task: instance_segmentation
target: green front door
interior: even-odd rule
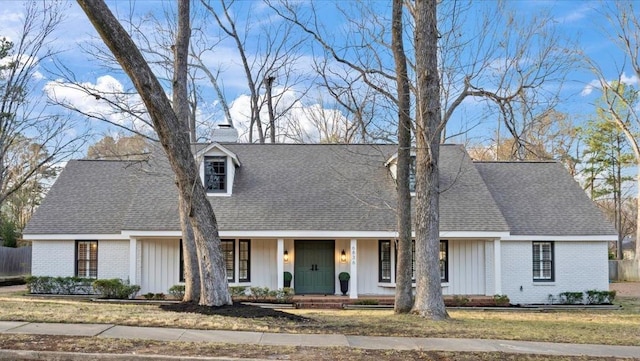
[[[335,294],[335,270],[334,253],[335,245],[333,240],[327,241],[306,241],[295,240],[295,247],[294,278],[294,287],[296,294]]]

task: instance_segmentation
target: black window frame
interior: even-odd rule
[[[222,254],[224,258],[225,265],[227,274],[227,280],[230,284],[235,282],[235,252],[236,254],[235,245],[235,239],[221,239],[220,245]],[[230,245],[229,249],[225,249],[226,245]],[[230,253],[230,260],[226,255]]]
[[[391,263],[391,240],[379,240],[378,263],[378,270],[379,282],[384,283],[391,283],[393,266]],[[383,260],[383,244],[387,244],[388,254]],[[388,267],[385,267],[385,265],[388,261]],[[386,278],[385,276],[388,271],[388,275]],[[388,270],[386,272],[382,270]]]
[[[555,282],[555,246],[553,241],[532,241],[532,278],[534,282]],[[540,252],[541,257],[542,255],[541,245],[549,244],[549,249],[550,259],[546,260],[540,259],[536,262],[536,250],[537,248]],[[549,262],[549,267],[550,275],[547,279],[543,275],[544,270],[544,266],[540,267],[543,262]]]
[[[238,280],[239,283],[247,282],[251,282],[251,241],[248,239],[240,239],[238,247],[238,267],[239,271]],[[246,246],[246,251],[242,249],[244,243]],[[246,273],[246,277],[243,277],[243,273]]]
[[[179,241],[179,282],[185,282],[184,269],[184,256],[183,245],[183,241],[181,238]]]
[[[449,270],[448,264],[449,252],[449,246],[448,248],[449,243],[448,240],[440,240],[440,249],[439,257],[441,276],[441,282],[448,282],[449,280],[449,274],[448,270]],[[442,255],[443,251],[443,244],[444,246],[444,258],[440,256]]]
[[[394,263],[391,264],[391,240],[379,240],[378,261],[378,279],[380,283],[391,283],[391,274],[395,274],[397,265],[397,243],[394,241]],[[448,263],[449,253],[448,240],[440,240],[439,260],[439,269],[441,273],[441,282],[445,283],[449,281]],[[415,240],[412,240],[412,282],[415,282]],[[383,244],[388,244],[389,252],[388,260],[383,259]],[[389,266],[389,276],[387,280],[383,275],[384,264],[388,262]],[[444,258],[440,257],[444,253]]]
[[[222,255],[223,255],[227,272],[227,281],[231,283],[235,283],[235,270],[237,266],[239,270],[238,283],[246,283],[251,281],[251,241],[248,239],[242,239],[238,240],[238,258],[236,264],[236,239],[221,239],[221,244],[220,244]],[[184,256],[182,240],[180,238],[179,247],[179,282],[185,282],[184,271]],[[246,259],[245,261],[242,246],[244,244],[246,244]],[[243,266],[246,266],[246,277],[242,277],[243,273]],[[224,245],[230,245],[228,250],[224,250]],[[226,255],[230,252],[231,262],[230,262]]]
[[[208,156],[204,158],[204,186],[207,193],[226,193],[228,186],[227,163],[227,157],[223,156]],[[218,188],[210,187],[209,180],[210,177],[220,177],[217,184],[222,186]],[[221,162],[222,166],[220,169],[218,165],[218,170],[222,170],[221,174],[213,169],[217,166],[209,165],[216,162]],[[212,170],[213,174],[208,173]]]
[[[75,262],[74,273],[75,277],[87,278],[94,279],[98,279],[98,261],[99,253],[98,240],[75,240],[75,252],[74,256]],[[89,259],[80,259],[80,254],[79,249],[81,244],[89,244]],[[81,262],[85,263],[89,262],[89,266],[86,270],[85,274],[81,275],[79,273],[81,267],[79,267]],[[95,260],[91,260],[91,246],[95,244]]]

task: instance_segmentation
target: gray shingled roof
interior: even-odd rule
[[[135,176],[139,168],[129,162],[113,161],[94,161],[72,160],[65,167],[26,227],[23,233],[52,234],[66,233],[71,234],[86,234],[90,233],[105,234],[120,233],[125,216],[138,180]]]
[[[613,235],[617,232],[605,219],[601,212],[564,168],[561,164],[554,162],[477,162],[476,166],[510,226],[512,235]]]
[[[396,145],[306,145],[280,144],[266,145],[230,143],[222,145],[238,156],[242,166],[237,168],[232,197],[210,197],[221,231],[395,231],[395,184],[384,163],[396,152]],[[172,176],[165,167],[135,164],[130,162],[80,160],[69,162],[25,230],[25,234],[118,233],[122,230],[156,231],[179,230],[177,210],[177,193]],[[474,164],[461,146],[445,145],[441,149],[441,231],[534,232],[525,234],[538,234],[549,229],[545,218],[522,219],[511,214],[502,217],[513,203],[536,204],[530,197],[539,198],[539,194],[555,195],[555,188],[541,193],[526,191],[518,194],[517,181],[512,185],[515,192],[501,193],[501,176],[492,177],[492,172],[500,173],[500,165],[493,169],[490,163]],[[572,199],[583,207],[578,213],[588,215],[592,225],[604,225],[602,217],[584,194],[578,198],[574,188]],[[573,218],[561,217],[554,229],[559,235],[574,231]],[[549,172],[547,182],[551,185],[573,182],[567,173]],[[611,234],[609,227],[580,228],[578,234]],[[524,166],[507,170],[526,174],[530,171]],[[495,177],[497,184],[487,185]],[[564,208],[564,214],[570,213],[568,208]]]

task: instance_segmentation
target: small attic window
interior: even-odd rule
[[[226,192],[227,181],[226,164],[226,157],[205,157],[204,162],[204,172],[205,188],[208,193]]]

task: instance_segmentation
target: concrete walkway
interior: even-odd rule
[[[552,355],[632,358],[640,358],[640,346],[616,346],[585,344],[572,344],[541,342],[499,340],[424,338],[404,337],[350,336],[338,334],[296,334],[188,329],[122,326],[107,324],[70,324],[0,321],[0,334],[22,334],[55,335],[171,341],[206,342],[279,346],[340,347],[348,347],[366,349],[420,350],[447,351],[493,352]],[[20,359],[37,359],[35,355],[44,354],[36,351],[16,351],[0,350],[0,360],[12,358],[4,357],[6,352],[18,352],[13,354],[14,358],[21,354],[26,357]],[[74,359],[67,353],[48,353],[44,359]],[[167,357],[166,360],[182,359],[187,360],[209,360],[215,358],[177,358]],[[116,360],[118,355],[106,355],[103,359]],[[86,358],[88,354],[78,354]],[[32,358],[25,356],[30,352]],[[134,355],[125,355],[130,359]],[[62,357],[53,357],[58,354]],[[154,359],[159,359],[157,354]]]

